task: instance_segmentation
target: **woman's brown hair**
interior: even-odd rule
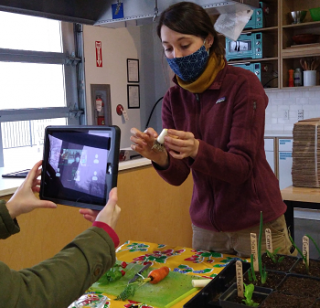
[[[170,6],[164,11],[160,14],[159,22],[157,28],[157,34],[161,40],[161,29],[163,25],[178,33],[193,35],[205,39],[210,33],[214,38],[214,42],[210,49],[210,53],[214,52],[218,57],[219,60],[225,53],[224,49],[219,40],[218,34],[214,28],[210,17],[204,9],[200,6],[192,2],[180,2]]]

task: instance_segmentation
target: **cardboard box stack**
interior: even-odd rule
[[[292,157],[293,161],[292,168],[292,178],[293,186],[308,187],[320,187],[320,172],[319,168],[320,162],[320,118],[313,118],[311,119],[303,120],[294,124],[293,133],[293,148]]]

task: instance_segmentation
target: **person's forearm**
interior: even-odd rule
[[[13,201],[8,200],[10,201],[7,201],[6,205],[10,216],[11,216],[12,219],[15,219],[18,215],[18,214],[13,203],[11,202]]]
[[[162,155],[159,155],[153,162],[159,166],[160,168],[164,170],[168,168],[169,166],[170,161],[169,160],[169,155],[167,151],[166,150],[162,152]]]
[[[19,232],[20,230],[19,226],[16,220],[11,217],[6,206],[6,202],[4,200],[0,200],[0,239],[5,239],[14,234]]]
[[[158,174],[167,182],[172,185],[178,186],[182,184],[187,178],[190,172],[190,168],[187,163],[187,159],[175,159],[171,156],[170,159],[168,167],[164,169],[157,167],[159,166],[153,163],[153,165]]]
[[[115,263],[115,252],[114,245],[111,239],[104,230],[96,227],[91,227],[77,237],[60,252],[52,258],[44,261],[31,268],[18,271],[10,270],[4,263],[0,264],[0,280],[1,284],[0,302],[5,307],[14,307],[18,308],[31,307],[44,307],[48,308],[67,307],[78,298]],[[20,290],[17,292],[12,292],[12,290]]]
[[[93,226],[101,228],[110,236],[114,244],[115,248],[118,247],[119,243],[120,243],[119,238],[115,231],[107,224],[103,222],[98,221],[94,221],[92,225]]]

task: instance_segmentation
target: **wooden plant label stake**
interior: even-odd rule
[[[259,271],[258,259],[257,252],[257,237],[255,233],[250,233],[251,249],[251,253],[253,256],[253,263],[254,271]]]
[[[271,230],[270,228],[266,228],[265,231],[266,245],[266,249],[272,253],[273,251],[272,237]]]
[[[244,298],[243,291],[244,293],[243,286],[243,273],[242,262],[238,260],[237,262],[236,260],[236,271],[237,289],[237,293],[238,297]]]
[[[303,236],[302,243],[302,249],[303,254],[306,258],[307,262],[307,266],[309,266],[309,238],[307,236]],[[305,263],[304,259],[303,262],[304,263]]]

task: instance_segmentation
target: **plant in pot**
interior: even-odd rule
[[[272,271],[268,271],[265,265],[262,260],[262,256],[261,247],[262,243],[263,221],[263,214],[264,213],[260,212],[260,221],[258,242],[257,255],[258,265],[259,271],[255,272],[253,258],[254,260],[253,254],[251,254],[251,259],[250,268],[244,276],[244,283],[252,283],[256,286],[266,287],[274,289],[281,282],[285,275],[284,273]],[[282,256],[278,256],[276,253],[280,249],[276,249],[273,253],[271,247],[269,247],[269,254],[273,259],[275,261],[279,263],[283,261]],[[271,241],[266,235],[267,242],[271,243]],[[271,235],[271,230],[270,233]]]
[[[303,238],[303,242],[304,248],[306,245],[305,252],[305,253],[301,252],[301,251],[294,242],[291,236],[290,239],[293,244],[297,250],[301,257],[301,258],[294,266],[291,270],[290,272],[299,274],[312,276],[320,278],[320,260],[313,259],[309,259],[309,240],[311,240],[320,255],[320,250],[318,246],[315,241],[310,235],[306,234]]]
[[[285,278],[276,289],[276,291],[271,294],[261,306],[262,307],[283,307],[281,308],[290,307],[298,307],[302,308],[307,307],[311,307],[314,302],[315,302],[316,298],[320,296],[319,287],[320,289],[320,279],[313,278],[305,275],[309,273],[309,257],[308,259],[309,252],[309,248],[308,244],[309,242],[304,239],[304,243],[307,244],[303,246],[305,254],[301,252],[301,251],[294,242],[290,235],[290,240],[301,256],[303,263],[303,269],[304,275],[299,275],[287,273]]]
[[[252,299],[254,290],[254,285],[252,284],[248,284],[247,286],[244,282],[245,291],[244,292],[244,297],[246,298],[241,300],[245,303],[245,305],[252,307],[256,307],[259,306],[259,303],[254,302]]]
[[[243,273],[242,280],[243,278],[242,290],[244,286],[248,296],[237,296],[237,291],[239,288],[239,284],[232,285],[220,298],[220,304],[222,307],[235,308],[239,308],[245,305],[252,305],[256,307],[271,308],[299,308],[315,307],[316,303],[320,304],[315,300],[320,299],[320,278],[313,277],[305,275],[309,272],[308,261],[307,257],[309,252],[305,253],[305,245],[303,249],[303,254],[298,248],[298,251],[301,256],[302,260],[306,261],[303,265],[305,274],[301,275],[290,273],[288,269],[286,272],[279,272],[266,269],[266,266],[263,264],[261,254],[261,246],[263,219],[262,213],[260,213],[260,224],[258,242],[257,246],[253,251],[256,255],[256,262],[254,268],[254,254],[251,255],[250,269]],[[266,253],[267,258],[271,260],[274,264],[281,264],[285,259],[283,256],[278,254],[279,249],[268,249],[270,254]],[[271,288],[267,282],[273,274],[282,274],[280,283],[273,284]],[[236,269],[236,279],[238,283],[239,277],[238,272]],[[308,236],[314,244],[316,243]],[[295,261],[300,260],[297,257]]]
[[[238,260],[232,263],[230,268],[226,267],[224,271],[231,271],[232,276],[226,275],[217,276],[214,281],[220,282],[226,287],[225,276],[228,276],[227,282],[236,281],[238,282],[233,284],[225,291],[222,291],[217,305],[212,307],[237,308],[241,308],[246,306],[268,308],[320,308],[320,277],[312,277],[309,272],[312,268],[312,260],[309,260],[311,265],[308,268],[308,258],[309,252],[305,253],[305,246],[303,246],[303,253],[299,248],[298,250],[302,260],[307,261],[303,265],[303,274],[295,274],[288,270],[284,272],[278,272],[266,269],[266,267],[263,263],[261,258],[256,254],[256,266],[254,269],[254,255],[252,254],[250,263]],[[277,254],[279,250],[268,249],[270,253],[266,257],[276,264],[281,264],[284,260],[281,255]],[[280,283],[268,288],[268,281],[273,273],[281,273],[284,277]],[[256,245],[254,252],[258,250],[261,257],[262,212],[260,216],[259,241],[259,245]],[[200,305],[196,305],[191,307],[211,307],[212,302],[211,298],[206,302],[202,301]],[[244,290],[243,296],[238,296],[238,289]],[[318,247],[315,242],[310,236],[305,236],[309,239]],[[241,263],[241,270],[236,269],[236,265]],[[239,284],[239,278],[241,278],[241,283]],[[300,258],[295,257],[299,262]],[[208,303],[208,306],[203,304]]]
[[[289,272],[293,265],[297,262],[298,258],[293,256],[286,255],[280,254],[278,253],[281,248],[281,247],[276,248],[273,252],[273,246],[272,241],[271,230],[267,228],[265,231],[266,241],[266,247],[267,247],[266,251],[267,252],[262,255],[262,262],[266,268],[268,270],[272,270],[284,272]]]
[[[261,280],[261,276],[260,272],[255,272],[253,266],[253,255],[251,255],[251,258],[250,269],[245,273],[244,278],[244,283],[251,283],[256,286],[259,286],[268,288],[275,289],[285,277],[285,273],[281,272],[275,272],[269,271],[264,268],[262,268],[262,272],[263,272],[262,276],[263,278]]]
[[[227,291],[222,294],[219,301],[221,307],[232,308],[239,308],[245,306],[255,307],[259,307],[259,306],[272,290],[270,289],[258,287],[251,283],[244,283],[243,278],[242,261],[237,261],[235,265],[236,265],[236,283],[230,286]]]
[[[265,268],[268,269],[286,272],[290,270],[290,268],[294,265],[297,260],[297,258],[293,256],[284,255],[278,254],[280,247],[279,247],[272,253],[267,250],[262,256],[262,260],[263,264],[267,267]]]
[[[309,267],[308,256],[307,254],[303,254],[302,252],[296,244],[290,235],[289,236],[290,240],[292,244],[293,245],[300,255],[302,259],[303,263],[303,270],[304,270],[303,274],[305,275],[309,275]]]
[[[280,256],[279,257],[278,252],[281,248],[282,247],[277,247],[279,248],[276,248],[274,252],[272,252],[267,249],[266,252],[267,256],[271,259],[274,264],[276,264],[280,263],[284,260],[285,256]]]
[[[268,270],[272,270],[284,272],[289,272],[293,265],[297,262],[298,258],[293,256],[278,254],[278,251],[282,248],[278,247],[272,252],[268,250],[262,255],[262,262],[266,268]]]
[[[244,292],[243,296],[237,294],[237,284],[233,284],[227,291],[223,293],[219,300],[220,306],[224,308],[241,308],[245,306],[254,307],[260,307],[261,304],[273,290],[271,289],[256,287],[252,284],[243,284],[245,288],[245,292]]]

